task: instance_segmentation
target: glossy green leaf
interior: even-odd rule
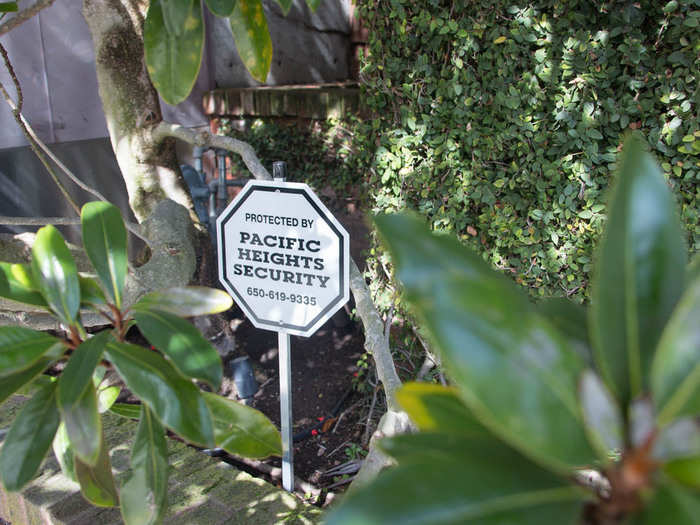
[[[588,321],[586,309],[582,306],[564,298],[552,297],[539,300],[536,304],[536,309],[545,317],[564,335],[569,339],[574,348],[585,360],[588,365],[592,367],[592,352],[589,337]]]
[[[16,417],[6,437],[0,450],[0,475],[6,489],[10,491],[18,491],[35,476],[46,454],[50,448],[60,422],[60,418],[56,403],[56,384],[51,384],[39,390],[32,399],[27,402]]]
[[[277,0],[277,2],[280,6],[282,9],[284,15],[286,16],[288,13],[292,5],[293,1],[294,0]]]
[[[317,10],[320,5],[322,0],[306,0],[306,2],[310,9],[314,12]]]
[[[441,434],[420,433],[381,440],[381,447],[399,460],[399,465],[380,474],[374,482],[352,491],[338,508],[327,518],[326,525],[406,523],[414,525],[428,525],[470,523],[485,525],[516,523],[520,525],[540,525],[544,523],[578,524],[584,496],[582,492],[551,473],[532,463],[515,451],[491,437],[463,437]]]
[[[76,265],[74,260],[62,236],[54,226],[48,225],[38,230],[32,250],[33,257],[32,262],[33,279],[47,303],[63,323],[69,326],[74,324],[80,303],[80,289]]]
[[[20,372],[32,366],[57,345],[61,342],[56,338],[45,333],[17,326],[5,326],[0,328],[0,377]]]
[[[167,444],[165,438],[165,431],[148,407],[143,404],[138,428],[132,449],[131,460],[132,471],[120,490],[121,510],[125,525],[147,525],[159,523],[164,511],[167,497],[168,462]]]
[[[690,283],[696,280],[700,275],[700,254],[696,254],[695,256],[687,266],[686,271],[686,277],[685,282]]]
[[[670,482],[659,485],[651,501],[637,521],[638,525],[663,525],[667,524],[680,525],[695,525],[700,515],[700,494],[691,491]]]
[[[227,18],[233,14],[236,4],[236,0],[206,0],[206,4],[210,11],[217,16]]]
[[[681,228],[674,201],[662,172],[637,138],[629,138],[623,150],[617,182],[609,202],[608,224],[600,246],[594,280],[592,285],[591,333],[596,361],[604,379],[611,390],[624,405],[648,386],[649,369],[654,350],[663,330],[682,291],[686,255]]]
[[[700,491],[700,455],[695,457],[675,459],[669,462],[664,465],[664,471],[669,477],[682,484],[693,488],[697,491]]]
[[[121,391],[121,388],[117,386],[110,386],[103,388],[99,389],[97,393],[98,399],[98,410],[100,414],[104,413],[112,408]]]
[[[81,306],[91,306],[95,307],[107,304],[107,302],[103,292],[98,283],[94,279],[87,277],[79,276],[79,280],[81,297]]]
[[[95,466],[91,466],[83,462],[76,456],[74,459],[76,479],[80,485],[82,495],[88,501],[94,505],[102,507],[112,507],[118,505],[118,494],[113,477],[109,453],[109,449],[106,444],[103,436],[101,436],[98,459]]]
[[[406,383],[396,394],[396,398],[401,406],[420,430],[426,432],[433,432],[458,435],[485,435],[490,434],[475,418],[459,397],[456,389],[428,383]]]
[[[98,201],[85,204],[81,212],[82,235],[84,248],[100,280],[117,307],[121,308],[122,294],[127,267],[127,238],[126,229],[119,209],[107,202]]]
[[[45,359],[41,359],[29,367],[12,374],[0,376],[0,403],[4,402],[8,398],[24,386],[30,383],[50,365],[50,360]]]
[[[527,298],[509,281],[489,268],[484,261],[451,238],[431,235],[417,218],[407,215],[378,216],[376,224],[392,255],[398,277],[404,287],[408,301],[429,332],[461,397],[477,419],[494,433],[538,462],[563,471],[592,462],[594,454],[585,437],[577,396],[578,380],[585,364],[567,342],[550,324],[534,312]]]
[[[280,434],[278,430],[266,416],[257,410],[213,393],[203,392],[204,398],[211,411],[213,420],[216,445],[229,453],[251,458],[263,458],[273,455],[281,456],[282,452]]]
[[[163,424],[190,442],[207,447],[214,447],[214,434],[209,410],[200,392],[192,382],[181,375],[171,364],[156,353],[134,345],[110,341],[107,346],[107,356],[128,387],[135,395],[148,404]]]
[[[624,446],[624,420],[619,405],[599,377],[592,370],[586,370],[582,377],[580,387],[580,399],[587,433],[591,442],[597,449],[601,460],[607,460],[610,456],[610,452],[614,450],[621,451]]]
[[[172,314],[157,310],[138,310],[132,313],[140,330],[150,343],[167,355],[175,367],[185,376],[206,382],[215,390],[219,388],[222,378],[222,366],[221,359],[216,349],[201,334],[191,323]]]
[[[677,417],[688,415],[700,415],[700,276],[689,284],[664,331],[654,357],[651,373],[651,384],[652,394],[657,410],[659,424],[665,425]]]
[[[0,296],[22,303],[48,308],[48,304],[41,294],[32,274],[30,265],[24,264],[13,264],[4,262],[0,262]]]
[[[230,295],[223,291],[213,288],[197,286],[185,286],[156,291],[147,294],[131,307],[135,310],[146,310],[155,309],[165,311],[181,317],[186,317],[213,314],[229,310],[233,306],[233,301]]]
[[[110,412],[125,418],[130,419],[140,419],[141,404],[114,403],[109,409]]]
[[[77,482],[75,471],[74,457],[74,452],[72,447],[64,424],[62,422],[59,426],[53,441],[53,451],[56,458],[59,463],[61,470],[66,477],[72,481]]]
[[[266,19],[261,0],[237,0],[234,11],[229,20],[237,50],[243,63],[254,79],[260,82],[265,82],[270,68],[273,50]]]
[[[16,1],[12,1],[10,2],[0,2],[0,12],[14,12],[18,11],[18,5]]]
[[[86,340],[77,347],[68,361],[59,381],[58,401],[59,407],[67,407],[76,403],[82,396],[88,386],[92,384],[93,373],[101,360],[107,343],[111,338],[111,333],[106,330]]]
[[[153,0],[150,4],[144,26],[144,42],[146,63],[150,78],[163,100],[169,104],[175,105],[185,100],[190,93],[198,75],[201,64],[204,40],[204,26],[202,20],[201,6],[200,2],[194,2],[185,23],[183,35],[177,36],[169,33],[165,25],[162,7],[162,0]]]
[[[169,34],[180,37],[184,33],[187,19],[192,8],[193,0],[160,0],[165,26]]]
[[[62,379],[59,386],[58,404],[62,420],[74,452],[87,466],[95,467],[99,457],[102,432],[102,425],[99,413],[96,393],[94,385],[90,382],[78,399],[69,404],[62,404],[61,399],[61,393]]]

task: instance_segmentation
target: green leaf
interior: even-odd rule
[[[270,68],[272,57],[272,44],[261,0],[238,0],[233,13],[229,18],[231,28],[236,46],[242,61],[255,80],[265,82]]]
[[[168,356],[175,367],[185,376],[206,382],[215,390],[219,388],[222,378],[222,366],[221,359],[217,351],[200,333],[191,323],[172,314],[157,310],[136,310],[133,314],[139,328],[149,342]]]
[[[150,78],[163,100],[169,104],[175,105],[185,100],[190,93],[199,73],[201,64],[204,40],[204,26],[202,20],[201,6],[200,2],[193,3],[184,27],[183,35],[177,36],[169,33],[165,25],[161,0],[153,0],[150,4],[144,26],[144,42],[146,63]]]
[[[140,419],[141,404],[137,404],[115,403],[109,409],[110,412],[125,418],[130,419]]]
[[[206,0],[206,4],[210,11],[217,16],[224,18],[227,18],[233,14],[236,3],[236,0]],[[290,2],[292,0],[286,0]]]
[[[281,456],[282,450],[280,433],[267,417],[259,411],[216,394],[204,392],[203,395],[212,415],[216,445],[229,453],[251,458],[263,458],[273,455]]]
[[[167,30],[169,34],[179,37],[183,34],[186,28],[187,19],[192,8],[192,0],[161,0],[164,22]]]
[[[160,523],[167,500],[168,456],[164,430],[156,418],[147,406],[143,405],[138,428],[132,449],[131,460],[132,472],[120,489],[121,511],[126,525],[146,525]]]
[[[592,461],[594,454],[584,435],[581,412],[576,399],[579,375],[585,366],[564,338],[533,310],[527,298],[509,281],[489,268],[484,261],[451,238],[431,235],[417,218],[406,215],[389,215],[376,218],[376,226],[391,252],[399,280],[403,283],[408,301],[428,330],[461,397],[477,419],[491,431],[536,461],[555,469],[565,471]]]
[[[592,288],[591,333],[596,361],[606,383],[624,406],[648,385],[649,368],[655,347],[682,291],[685,254],[681,229],[672,196],[660,169],[638,139],[632,137],[627,142],[623,150],[617,182],[610,201],[607,228],[601,243]]]
[[[667,462],[676,459],[684,459],[700,457],[700,420],[692,417],[679,419],[668,425],[658,430],[658,434],[654,443],[653,454],[654,459],[661,462]]]
[[[652,364],[651,379],[652,396],[657,409],[659,423],[663,426],[679,416],[700,414],[700,275],[687,288],[664,331],[660,341]]]
[[[77,478],[75,473],[74,454],[73,448],[71,446],[65,425],[61,423],[58,428],[53,441],[53,451],[64,475],[74,482],[77,482]]]
[[[277,0],[277,2],[280,6],[282,9],[284,15],[286,16],[288,13],[292,5],[293,1],[294,0]]]
[[[105,330],[81,343],[74,351],[64,369],[59,380],[58,401],[59,407],[68,407],[78,402],[92,381],[93,372],[101,360],[107,343],[111,338],[111,331]]]
[[[34,280],[30,266],[25,264],[13,264],[4,262],[0,262],[0,296],[22,303],[43,307],[48,309],[48,304],[39,291],[39,287]]]
[[[12,1],[10,2],[0,2],[0,12],[17,12],[18,10],[18,5],[16,1]]]
[[[669,477],[682,484],[693,488],[697,491],[700,491],[700,456],[696,456],[691,458],[683,458],[670,461],[664,465],[664,471]]]
[[[320,5],[322,0],[306,0],[306,2],[308,6],[312,11],[312,12],[316,12]]]
[[[58,344],[60,344],[60,340],[48,334],[17,326],[0,327],[0,377],[17,373],[31,367]]]
[[[136,303],[132,306],[132,310],[144,310],[155,309],[167,312],[182,317],[186,317],[213,314],[229,310],[233,304],[231,296],[226,292],[213,288],[197,286],[187,286],[183,287],[174,287],[169,289],[151,292],[145,295]]]
[[[80,302],[80,287],[75,262],[62,236],[55,227],[49,225],[41,228],[37,233],[32,250],[33,255],[32,266],[33,278],[45,300],[63,323],[68,326],[74,325]]]
[[[117,386],[110,386],[108,387],[99,389],[97,393],[98,399],[98,409],[100,414],[104,413],[112,408],[121,391],[121,388]]]
[[[592,365],[592,354],[589,336],[587,311],[584,307],[568,299],[555,297],[549,297],[539,300],[536,304],[536,310],[564,335],[568,338],[574,348],[584,359],[588,365]]]
[[[209,410],[200,392],[194,384],[179,374],[171,364],[156,353],[134,345],[110,341],[107,346],[107,356],[130,390],[143,401],[148,404],[163,424],[190,442],[206,447],[213,447],[215,442]]]
[[[97,398],[94,385],[90,382],[79,398],[70,404],[61,404],[61,393],[62,379],[59,384],[58,405],[64,425],[74,452],[80,460],[89,466],[95,467],[99,457],[102,432],[101,419],[98,410]]]
[[[474,417],[458,396],[457,390],[455,389],[427,383],[407,383],[396,394],[398,402],[421,431],[460,435],[485,435],[489,433]]]
[[[85,204],[81,211],[82,237],[85,250],[100,280],[117,307],[121,309],[122,295],[127,267],[127,238],[126,229],[119,209],[110,203],[98,201]]]
[[[79,279],[81,298],[81,306],[91,306],[95,307],[106,304],[106,299],[102,290],[97,282],[91,278],[79,275]]]
[[[100,441],[99,455],[95,466],[90,466],[80,460],[77,456],[74,458],[76,479],[80,485],[83,497],[92,504],[101,507],[113,507],[118,505],[118,495],[112,472],[109,451],[102,434]]]
[[[490,437],[463,437],[441,434],[420,433],[381,440],[381,446],[386,452],[398,459],[400,466],[383,471],[373,483],[359,488],[349,494],[340,507],[327,518],[326,525],[406,523],[421,525],[476,523],[483,525],[514,523],[521,525],[539,525],[543,523],[578,524],[584,496],[582,492],[549,472],[530,462],[515,451]]]
[[[26,403],[15,419],[5,439],[0,452],[0,475],[6,489],[10,491],[18,491],[35,476],[53,440],[59,424],[60,418],[56,403],[56,386],[54,382],[39,390],[31,400]]]
[[[610,452],[614,450],[622,451],[624,444],[624,420],[618,404],[598,376],[592,370],[587,370],[582,376],[580,388],[580,399],[587,433],[592,444],[597,448],[600,458],[605,461],[610,458]]]
[[[30,383],[47,368],[51,361],[45,359],[41,359],[28,368],[12,374],[0,376],[0,403],[4,402],[8,398],[24,386]]]
[[[699,495],[670,482],[666,482],[658,487],[651,501],[637,521],[641,525],[660,525],[664,524],[683,525],[693,525],[697,523],[697,519],[700,514],[700,495]]]

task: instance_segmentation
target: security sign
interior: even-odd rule
[[[310,336],[349,299],[349,235],[306,184],[274,181],[250,181],[217,219],[217,233],[220,281],[256,327],[295,335]]]

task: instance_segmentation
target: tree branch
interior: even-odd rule
[[[246,142],[225,136],[215,135],[207,131],[195,131],[177,124],[162,121],[152,128],[151,137],[154,142],[161,142],[168,137],[174,138],[195,146],[219,148],[236,153],[240,155],[247,168],[256,179],[271,180],[272,176],[262,164],[258,158],[253,148]]]
[[[20,12],[0,25],[0,36],[3,35],[31,18],[37,14],[42,10],[53,4],[55,0],[37,0],[34,5]]]

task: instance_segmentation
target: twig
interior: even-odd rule
[[[21,112],[23,105],[23,94],[18,78],[9,58],[9,56],[4,46],[0,43],[0,52],[2,56],[9,74],[13,82],[17,96],[17,101],[16,103],[17,111]]]
[[[33,17],[43,9],[50,6],[56,0],[37,0],[34,5],[20,12],[2,24],[0,24],[0,36],[3,35],[19,25]]]
[[[376,405],[378,388],[374,388],[372,401],[369,410],[367,418],[367,422],[365,428],[363,436],[362,441],[363,446],[367,447],[372,434],[372,427],[371,422],[375,405]]]

